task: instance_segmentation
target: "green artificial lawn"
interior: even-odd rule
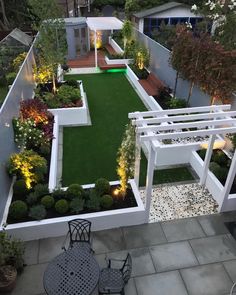
[[[146,109],[139,97],[131,86],[123,73],[105,73],[101,74],[97,74],[77,75],[72,77],[83,81],[83,86],[87,96],[92,126],[77,127],[68,127],[64,128],[63,137],[63,166],[62,185],[66,186],[72,183],[86,184],[93,183],[98,177],[104,177],[111,181],[118,179],[116,172],[117,163],[116,161],[118,149],[121,143],[125,126],[128,122],[128,113],[135,111],[145,111]]]
[[[9,89],[8,88],[7,86],[0,86],[0,107],[4,101]]]
[[[102,74],[75,75],[72,77],[83,81],[83,85],[87,96],[92,126],[77,127],[65,127],[63,131],[63,164],[62,185],[67,186],[73,183],[85,184],[94,183],[97,178],[104,177],[111,181],[119,179],[116,173],[117,162],[116,161],[118,149],[121,143],[125,126],[128,122],[128,113],[135,111],[145,111],[146,109],[139,97],[131,86],[123,73],[106,73]],[[159,171],[155,171],[154,178],[154,184],[191,180],[194,178],[186,167],[167,169]],[[142,155],[140,174],[140,185],[145,186],[147,159]]]

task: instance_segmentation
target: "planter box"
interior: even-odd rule
[[[156,111],[157,110],[162,110],[162,108],[161,107],[153,97],[154,96],[149,96],[147,93],[138,81],[139,79],[128,65],[127,66],[127,70],[126,75],[128,76],[129,80],[133,85],[134,87],[138,92],[145,106],[150,110]]]
[[[209,191],[218,204],[221,205],[223,200],[222,199],[223,186],[220,182],[210,170],[208,170],[207,175],[206,182],[206,186]],[[192,167],[198,175],[200,177],[202,176],[203,168],[203,161],[197,153],[196,151],[193,151],[192,154],[190,161],[190,163]]]
[[[109,43],[118,54],[123,54],[124,52],[124,50],[116,43],[114,39],[111,39],[113,38],[109,36]]]
[[[121,65],[125,64],[128,64],[133,62],[133,59],[110,59],[106,56],[105,55],[105,60],[108,65],[114,65],[123,64]]]
[[[137,187],[134,180],[130,180],[131,187],[135,197],[138,206],[129,208],[104,211],[93,213],[74,215],[62,217],[46,219],[39,221],[32,221],[26,222],[7,225],[6,229],[9,234],[15,237],[20,238],[25,241],[51,237],[55,237],[59,236],[66,235],[68,228],[68,221],[76,218],[89,219],[92,223],[92,230],[94,231],[115,228],[119,227],[124,226],[136,225],[145,223],[145,209],[143,204]],[[94,187],[94,183],[93,185],[85,185],[84,188]],[[117,181],[109,183],[113,185],[120,183]]]
[[[65,126],[70,125],[84,125],[89,124],[89,119],[88,112],[86,95],[83,89],[82,81],[78,81],[80,82],[80,86],[81,97],[83,104],[81,107],[63,108],[49,109],[49,110],[54,116],[58,116],[58,124],[61,125]]]

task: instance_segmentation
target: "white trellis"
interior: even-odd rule
[[[146,185],[146,203],[147,221],[150,213],[150,211],[153,177],[155,166],[155,158],[157,149],[160,145],[160,141],[167,139],[190,138],[193,140],[197,136],[209,136],[208,146],[200,179],[200,184],[204,186],[211,157],[214,143],[216,135],[224,135],[230,133],[236,133],[236,111],[230,111],[231,105],[212,105],[214,106],[199,107],[178,109],[156,111],[136,112],[129,114],[129,118],[132,119],[132,123],[136,126],[136,149],[135,172],[135,180],[138,187],[139,182],[140,160],[141,146],[143,142],[148,142],[149,146]],[[223,212],[236,172],[236,153],[235,151],[231,164],[225,185],[223,191],[222,190],[221,202],[219,210]],[[186,143],[187,145],[192,143]]]

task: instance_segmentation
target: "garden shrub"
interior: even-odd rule
[[[27,213],[28,209],[27,205],[24,201],[18,200],[13,202],[12,202],[9,209],[9,216],[16,221],[18,221],[27,216]]]
[[[97,194],[101,196],[110,192],[110,185],[108,180],[104,178],[100,178],[96,180],[95,185],[95,189],[97,193]]]
[[[171,98],[168,102],[167,100],[167,104],[166,102],[168,108],[170,109],[183,108],[187,107],[187,102],[183,99],[175,98]]]
[[[52,192],[52,197],[56,200],[65,199],[67,196],[67,192],[65,190],[59,189],[57,189]]]
[[[55,203],[55,210],[60,214],[64,214],[69,210],[69,206],[67,200],[63,199],[59,200]]]
[[[222,167],[218,164],[214,162],[211,162],[209,166],[210,171],[215,175],[222,184],[224,184],[225,180],[226,180],[228,172],[228,169],[226,167]]]
[[[206,149],[202,149],[198,151],[198,153],[202,160],[204,161],[207,149],[206,151]]]
[[[67,85],[63,85],[58,89],[57,96],[62,104],[64,105],[68,104],[72,102],[74,103],[81,98],[80,88],[75,88],[72,86]]]
[[[89,194],[89,198],[86,203],[86,207],[91,210],[98,211],[100,210],[100,195],[98,195],[95,189],[91,189]]]
[[[226,166],[228,163],[229,159],[226,154],[222,151],[220,150],[216,150],[218,151],[214,151],[212,157],[212,161],[217,163],[222,166]]]
[[[41,203],[46,209],[49,209],[53,207],[55,202],[53,197],[49,195],[45,195],[43,198],[42,196]]]
[[[77,184],[71,184],[68,188],[66,192],[67,194],[67,198],[69,199],[78,198],[82,198],[84,193],[84,191],[81,185]]]
[[[25,182],[27,188],[30,189],[32,186],[32,184],[36,183],[44,179],[44,175],[47,171],[47,164],[46,159],[42,157],[35,152],[31,150],[25,150],[19,153],[12,154],[9,160],[8,169],[9,173],[11,176],[16,175],[20,178],[23,178]]]
[[[140,69],[138,68],[134,65],[130,65],[131,68],[139,79],[147,79],[149,74],[147,70],[145,69]]]
[[[33,219],[37,220],[41,220],[45,218],[47,214],[47,212],[44,206],[42,205],[36,205],[32,207],[31,207],[29,211],[29,217],[31,217]]]
[[[209,167],[209,169],[213,174],[217,173],[218,170],[221,169],[220,165],[214,162],[210,162]]]
[[[67,78],[66,84],[75,88],[79,87],[78,86],[78,83],[76,79],[70,78],[68,80]]]
[[[101,206],[102,208],[107,209],[111,208],[111,207],[113,204],[113,199],[111,195],[103,195],[101,198],[101,202],[100,200]]]
[[[82,210],[83,212],[84,206],[84,200],[78,197],[74,198],[70,203],[70,208],[71,212],[77,214],[81,212]]]
[[[48,194],[49,192],[48,185],[46,184],[38,184],[34,186],[34,190],[35,194],[39,197],[41,197]]]
[[[37,203],[38,199],[38,197],[36,193],[35,192],[31,192],[26,198],[26,201],[28,205],[32,205],[36,203]]]
[[[19,199],[22,199],[26,197],[26,196],[29,192],[29,191],[26,186],[25,183],[26,182],[22,179],[18,179],[20,180],[16,180],[13,187],[14,196]]]
[[[20,53],[13,61],[12,64],[15,71],[17,72],[19,71],[19,67],[21,66],[25,59],[27,54],[27,52],[22,52],[24,53]]]
[[[7,83],[8,85],[12,85],[16,77],[17,73],[13,72],[9,72],[11,73],[7,73],[6,76]]]
[[[7,84],[6,77],[4,76],[0,76],[0,86],[3,87],[7,86]]]

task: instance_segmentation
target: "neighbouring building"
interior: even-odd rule
[[[181,23],[191,23],[193,28],[197,23],[203,19],[201,15],[196,15],[191,11],[191,7],[182,3],[175,2],[171,2],[156,7],[138,12],[133,14],[132,20],[138,30],[146,35],[151,36],[153,29],[158,30],[160,26],[163,22],[167,25],[175,25]]]

